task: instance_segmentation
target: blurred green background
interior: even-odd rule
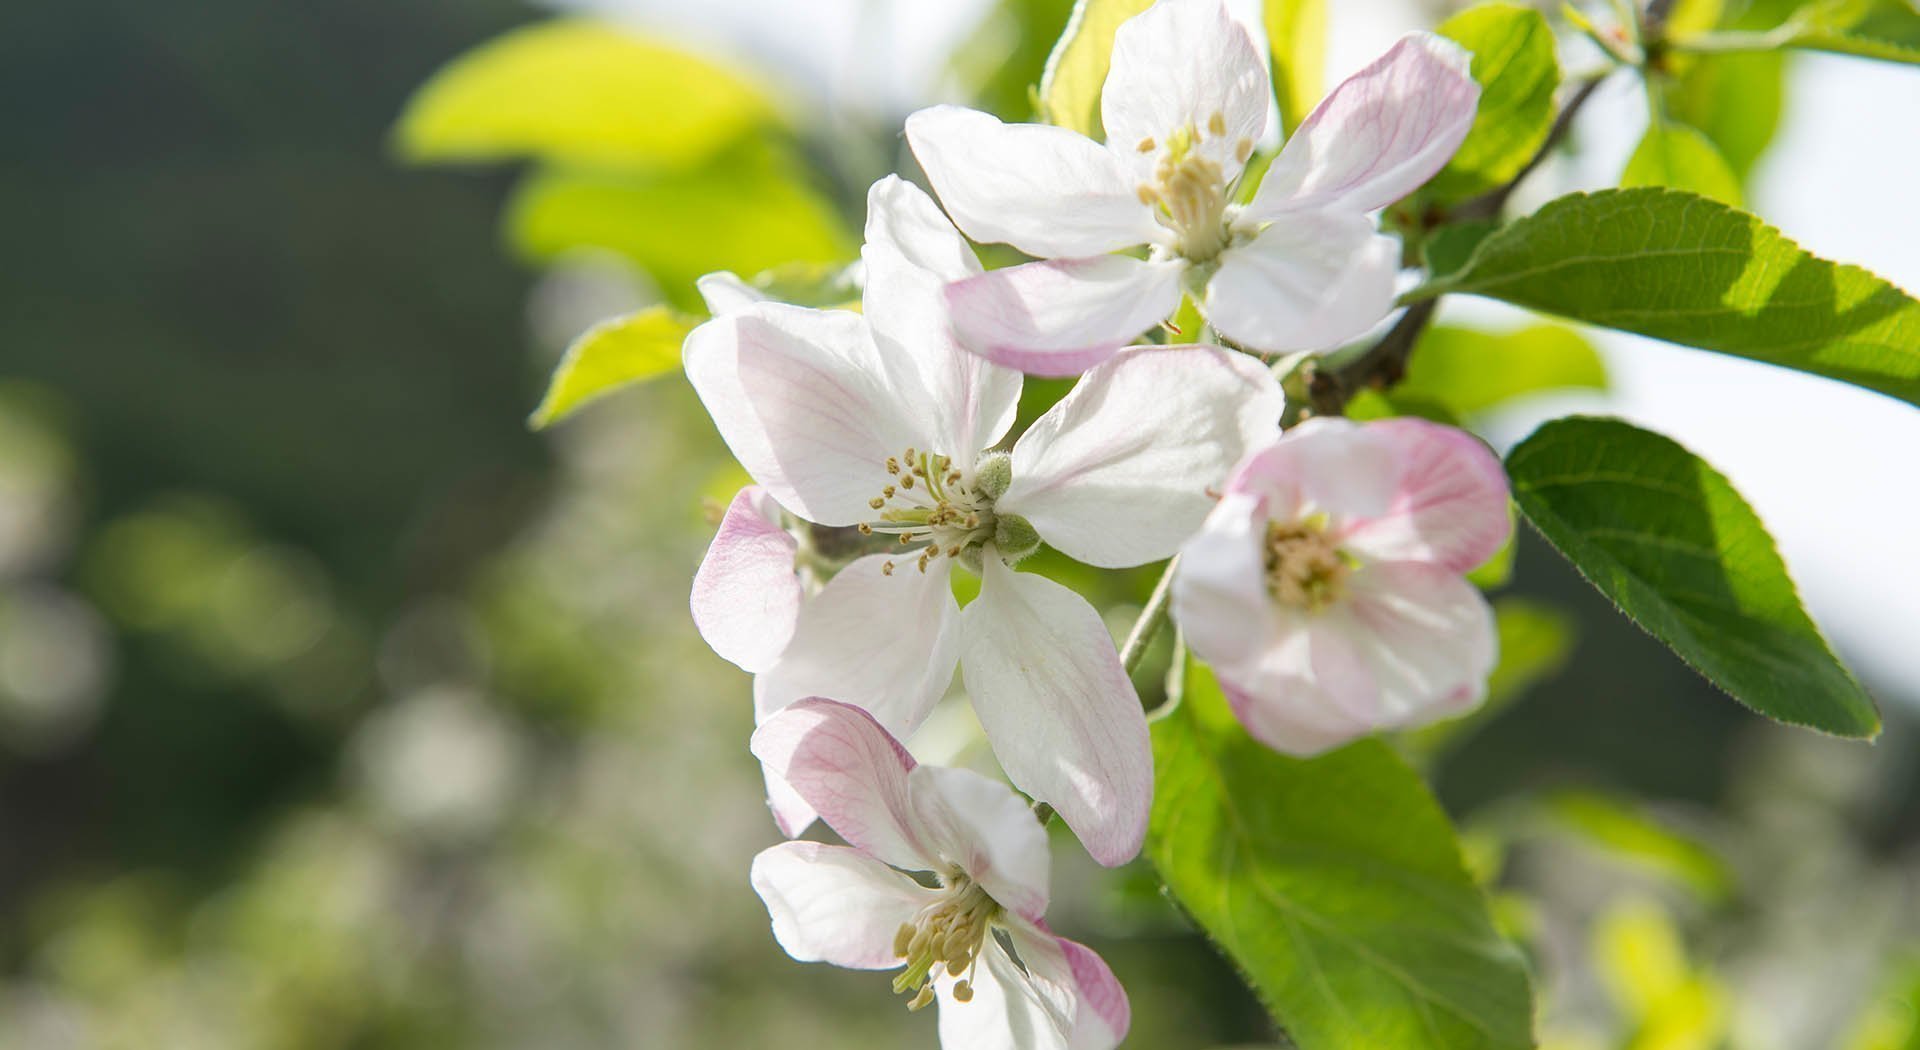
[[[766,129],[641,163],[548,140],[472,146],[471,160],[541,157],[534,169],[408,170],[395,152],[442,160],[392,130],[407,98],[449,59],[545,16],[510,1],[102,3],[18,9],[0,48],[11,141],[0,167],[8,226],[0,278],[0,1048],[701,1047],[930,1045],[933,1018],[903,1011],[876,979],[786,960],[745,880],[748,858],[775,839],[749,754],[747,681],[698,642],[683,609],[711,505],[738,479],[689,390],[671,378],[620,395],[541,435],[524,425],[562,346],[589,321],[658,298],[692,309],[687,280],[706,269],[850,255],[866,182],[900,162],[894,114],[840,110],[828,121],[783,96]],[[1867,748],[1774,727],[1715,694],[1527,537],[1503,594],[1510,701],[1468,728],[1408,740],[1468,836],[1504,920],[1540,962],[1549,1046],[1584,1048],[1913,1047],[1920,829],[1909,683],[1873,683],[1887,710],[1886,738]],[[1104,950],[1134,997],[1135,1047],[1271,1043],[1262,1014],[1136,867],[1110,877],[1060,848],[1055,926]],[[1015,119],[1069,5],[1007,0],[967,39],[949,80]],[[1138,578],[1079,576],[1124,621]]]

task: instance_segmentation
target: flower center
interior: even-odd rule
[[[901,546],[921,545],[915,562],[922,573],[939,557],[965,560],[977,569],[980,550],[991,541],[1002,556],[1018,559],[1038,546],[1038,537],[1030,524],[1016,515],[995,513],[994,500],[1005,492],[1011,480],[1010,459],[1005,453],[984,454],[969,473],[956,468],[949,457],[908,447],[901,456],[889,456],[885,462],[886,471],[895,478],[868,502],[879,518],[857,526],[862,535],[896,535]],[[892,560],[882,564],[884,574],[891,575],[897,565]]]
[[[1137,190],[1141,202],[1154,207],[1156,219],[1176,234],[1178,253],[1193,262],[1206,262],[1217,256],[1229,243],[1230,231],[1226,216],[1230,184],[1220,163],[1197,148],[1209,137],[1223,139],[1227,131],[1223,115],[1217,111],[1209,118],[1205,132],[1189,123],[1170,134],[1157,164],[1153,183],[1142,183]],[[1243,165],[1252,152],[1253,141],[1243,137],[1234,145],[1233,156]],[[1148,137],[1135,147],[1142,153],[1152,153],[1160,144]]]
[[[1345,583],[1354,568],[1350,557],[1340,550],[1327,534],[1324,521],[1305,520],[1291,523],[1271,522],[1267,528],[1265,565],[1268,590],[1277,602],[1288,607],[1317,613],[1343,596]]]
[[[943,886],[936,900],[920,910],[911,922],[902,924],[896,934],[893,946],[895,954],[905,961],[905,968],[894,978],[893,989],[898,994],[914,993],[908,1009],[917,1010],[931,1002],[934,994],[932,984],[937,969],[958,978],[952,992],[959,1002],[969,1002],[973,995],[970,981],[961,975],[970,974],[991,932],[991,924],[1004,910],[980,886],[956,869],[943,880]]]

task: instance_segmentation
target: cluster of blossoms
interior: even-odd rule
[[[916,1008],[937,1000],[947,1047],[1112,1048],[1129,1026],[1125,993],[1095,953],[1046,929],[1049,858],[1041,813],[1056,812],[1100,864],[1122,865],[1141,850],[1154,782],[1145,713],[1101,615],[1075,591],[1017,565],[1043,545],[1099,569],[1176,560],[1171,609],[1195,655],[1212,665],[1249,732],[1280,751],[1309,756],[1374,731],[1444,718],[1478,703],[1495,654],[1490,609],[1462,574],[1495,553],[1510,527],[1503,473],[1472,436],[1422,421],[1313,419],[1280,432],[1284,395],[1261,354],[1328,347],[1364,334],[1391,312],[1402,252],[1369,215],[1417,188],[1445,164],[1471,125],[1479,95],[1457,46],[1417,33],[1336,89],[1287,141],[1250,197],[1238,182],[1268,123],[1268,76],[1251,39],[1216,0],[1163,0],[1119,28],[1102,106],[1107,142],[946,106],[915,113],[905,134],[944,207],[901,178],[883,178],[868,194],[862,310],[819,310],[772,302],[729,274],[700,282],[714,317],[687,338],[685,370],[725,441],[754,480],[730,505],[693,584],[692,615],[714,650],[754,675],[755,737],[776,824],[791,839],[821,819],[847,847],[792,840],[761,853],[752,871],[780,944],[797,959],[899,971],[892,985]],[[916,763],[904,746],[949,688],[956,668],[1006,780]],[[1129,345],[1173,314],[1185,295],[1227,344]],[[1080,376],[1071,391],[1011,440],[1025,372]],[[1011,244],[1039,261],[986,272],[968,240]],[[978,596],[961,608],[949,576],[957,569],[979,577]]]

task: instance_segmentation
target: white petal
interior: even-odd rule
[[[1131,349],[1091,371],[1024,433],[1012,451],[1013,482],[997,506],[1027,518],[1046,542],[1077,560],[1101,567],[1124,567],[1169,558],[1203,521],[1233,466],[1251,449],[1276,437],[1284,398],[1271,372],[1253,357],[1220,348]]]
[[[1228,480],[1226,492],[1252,494],[1262,499],[1265,514],[1274,520],[1287,521],[1322,512],[1339,519],[1378,517],[1390,507],[1400,473],[1394,445],[1365,425],[1337,417],[1317,417],[1290,428],[1277,441],[1248,455]]]
[[[819,816],[818,812],[787,782],[763,763],[762,770],[767,796],[768,807],[777,827],[785,837],[792,839],[804,834]]]
[[[790,956],[803,962],[826,962],[853,969],[886,970],[901,964],[891,945],[898,929],[926,904],[931,893],[907,877],[854,849],[796,840],[771,847],[754,857],[750,882],[767,907],[775,938]]]
[[[1361,335],[1385,318],[1393,310],[1402,247],[1397,239],[1379,233],[1369,219],[1359,213],[1303,212],[1275,221],[1252,240],[1224,251],[1202,301],[1202,311],[1217,330],[1244,345],[1270,352],[1325,349]]]
[[[690,602],[692,617],[701,635],[718,655],[752,673],[771,666],[792,636],[802,600],[801,585],[793,563],[799,545],[780,523],[778,508],[762,488],[753,485],[742,489],[732,500],[694,578]]]
[[[1050,860],[1046,832],[1027,803],[1004,784],[969,770],[921,765],[911,772],[912,803],[926,848],[959,867],[1001,905],[1030,920],[1039,921],[1048,904]]]
[[[1190,647],[1209,664],[1233,665],[1254,658],[1274,635],[1276,612],[1265,583],[1265,536],[1268,519],[1257,496],[1238,492],[1225,496],[1208,516],[1200,530],[1182,547],[1171,591],[1172,613]]]
[[[1401,562],[1365,565],[1349,580],[1351,619],[1358,628],[1354,640],[1378,687],[1383,715],[1381,727],[1409,728],[1465,712],[1480,703],[1497,655],[1497,636],[1492,610],[1480,592],[1456,573],[1424,563]]]
[[[1270,90],[1268,70],[1246,28],[1232,18],[1219,0],[1162,0],[1122,25],[1115,35],[1110,70],[1102,94],[1102,121],[1110,148],[1149,167],[1176,130],[1191,127],[1202,135],[1201,149],[1222,166],[1224,176],[1231,180],[1243,165],[1235,150],[1240,141],[1257,144],[1265,131]],[[1216,134],[1209,126],[1212,114],[1221,114],[1224,131]],[[1159,149],[1137,148],[1152,139]]]
[[[757,303],[767,301],[767,296],[733,273],[722,271],[701,276],[696,282],[696,287],[706,304],[710,314],[716,317],[736,312]]]
[[[871,712],[888,731],[900,739],[909,736],[949,687],[961,644],[959,608],[951,593],[948,570],[938,564],[925,574],[917,571],[911,558],[905,558],[891,576],[884,573],[887,555],[869,555],[844,568],[803,607],[793,639],[774,667],[756,679],[757,700],[763,710],[775,710],[805,697],[820,696],[849,703]]]
[[[1280,608],[1271,620],[1272,630],[1261,649],[1238,660],[1210,660],[1237,717],[1255,738],[1283,753],[1304,757],[1318,754],[1362,736],[1379,726],[1381,718],[1373,680],[1354,644],[1353,631],[1340,611],[1313,616]]]
[[[1052,804],[1097,862],[1112,867],[1137,855],[1143,839],[1152,789],[1152,762],[1145,719],[1137,693],[1121,666],[1110,635],[1095,609],[1070,589],[1036,574],[1015,572],[989,553],[980,596],[963,611],[963,671],[969,692],[997,757],[1013,783],[1035,798]]]
[[[937,106],[912,114],[905,123],[906,135],[916,157],[954,223],[976,241],[1007,243],[1031,255],[1045,258],[1087,256],[1148,243],[1161,234],[1149,208],[1138,198],[1137,180],[1117,156],[1095,142],[1067,129],[1033,124],[1004,124],[988,114],[952,106]]]
[[[884,458],[922,440],[926,428],[905,392],[890,390],[866,321],[858,314],[761,303],[702,324],[689,335],[683,354],[688,377],[737,460],[783,505],[808,520],[829,525],[852,525],[871,515],[867,503],[889,479],[884,469]]]
[[[893,388],[921,388],[932,449],[970,467],[975,453],[998,442],[1014,422],[1022,382],[1019,373],[962,350],[956,341],[945,297],[947,283],[982,272],[972,249],[924,192],[893,175],[876,182],[869,192],[867,229],[863,257],[866,269],[864,309],[880,343],[883,361],[895,378],[888,382]]]
[[[1180,278],[1187,265],[1181,261],[1150,262],[1116,254],[1030,263],[992,271],[948,286],[946,298],[962,344],[1000,364],[1036,375],[1055,376],[1076,375],[1104,361],[1144,332],[1163,321],[1180,305]]]
[[[907,751],[864,710],[834,701],[815,698],[797,702],[772,715],[754,732],[750,747],[772,776],[780,777],[850,845],[899,869],[932,870],[936,865],[919,831],[908,779],[917,766]]]
[[[958,1002],[950,993],[956,978],[946,975],[935,982],[939,995],[939,1031],[943,1050],[1068,1050],[1076,1008],[1070,968],[1055,939],[1015,923],[1009,931],[1026,969],[1017,966],[1000,945],[990,942],[971,974],[972,997],[969,1002]]]
[[[1395,450],[1397,482],[1390,506],[1380,516],[1348,522],[1342,532],[1342,545],[1368,559],[1425,561],[1462,574],[1483,563],[1499,549],[1511,531],[1507,479],[1499,461],[1483,442],[1462,430],[1410,417],[1368,423],[1369,432],[1387,441]]]
[[[1246,219],[1263,220],[1302,210],[1327,209],[1361,212],[1385,207],[1412,193],[1446,165],[1465,137],[1476,115],[1480,90],[1469,74],[1470,56],[1459,45],[1429,33],[1409,33],[1384,55],[1334,89],[1286,142],[1245,213]]]
[[[1058,943],[1066,958],[1076,987],[1078,1004],[1071,1040],[1071,1050],[1113,1050],[1124,1038],[1130,1027],[1130,1004],[1123,988],[1105,961],[1089,947],[1060,937]]]

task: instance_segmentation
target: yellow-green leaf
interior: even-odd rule
[[[406,106],[394,134],[400,156],[413,162],[492,161],[525,157],[594,165],[676,167],[700,163],[775,115],[766,93],[739,73],[659,40],[601,22],[568,19],[546,22],[512,31],[454,60],[419,89]]]
[[[1739,179],[1711,140],[1700,131],[1680,123],[1660,122],[1650,127],[1629,160],[1620,180],[1622,187],[1664,186],[1688,191],[1737,207],[1743,203]]]
[[[1283,127],[1290,135],[1318,103],[1324,90],[1324,58],[1328,36],[1326,0],[1263,0],[1263,18],[1270,49],[1273,89],[1281,114]]]
[[[1071,19],[1049,58],[1040,85],[1040,113],[1047,122],[1098,138],[1101,132],[1100,98],[1108,72],[1115,33],[1123,22],[1150,7],[1153,0],[1077,0]]]
[[[1444,170],[1426,187],[1427,196],[1441,200],[1456,200],[1484,192],[1515,178],[1542,146],[1554,120],[1554,95],[1561,79],[1553,34],[1545,19],[1535,10],[1504,3],[1485,3],[1462,12],[1439,26],[1439,33],[1459,43],[1472,53],[1471,76],[1483,88],[1477,113],[1469,133]]]
[[[529,420],[531,427],[541,430],[565,418],[584,405],[614,391],[679,369],[682,342],[693,326],[692,320],[664,306],[656,306],[596,324],[570,345],[554,373],[544,398]]]
[[[1425,398],[1440,402],[1458,416],[1469,416],[1492,409],[1513,398],[1551,390],[1606,389],[1607,372],[1597,349],[1583,335],[1561,324],[1539,323],[1508,331],[1492,332],[1446,325],[1434,325],[1424,333],[1409,360],[1405,376],[1392,392],[1397,397]]]

